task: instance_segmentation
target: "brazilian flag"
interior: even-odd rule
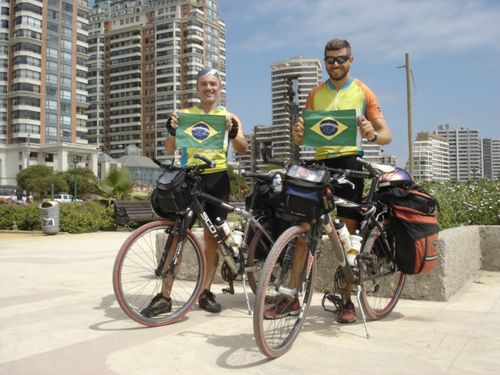
[[[303,145],[311,147],[330,146],[356,146],[357,132],[357,112],[354,108],[349,110],[322,111],[304,110],[302,115],[304,120],[304,136]]]
[[[195,114],[179,112],[178,115],[178,121],[179,125],[176,132],[176,147],[204,148],[207,149],[223,149],[226,129],[226,116],[219,115]]]

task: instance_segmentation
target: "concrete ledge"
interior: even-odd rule
[[[447,301],[452,296],[473,281],[478,279],[480,269],[492,271],[500,271],[500,226],[467,226],[448,229],[440,232],[440,254],[438,266],[432,271],[428,273],[407,276],[406,284],[401,297],[410,299],[443,301]],[[318,264],[318,273],[316,287],[318,291],[333,290],[331,270],[336,269],[334,257],[328,249],[328,240],[323,240],[322,246],[323,250]]]

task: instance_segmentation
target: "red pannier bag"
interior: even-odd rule
[[[404,274],[416,274],[430,271],[436,267],[438,259],[438,234],[439,230],[437,220],[437,212],[438,204],[437,200],[417,185],[414,185],[410,188],[394,187],[384,191],[380,199],[391,206],[391,214],[390,221],[395,240],[396,255],[395,258],[398,267]]]

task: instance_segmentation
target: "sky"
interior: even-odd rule
[[[413,79],[411,83],[413,139],[419,131],[433,131],[441,124],[449,124],[452,129],[461,127],[479,130],[481,138],[500,138],[500,0],[353,0],[347,1],[325,0],[219,0],[219,13],[226,26],[226,48],[228,109],[238,115],[243,122],[245,132],[251,132],[254,125],[271,125],[271,64],[297,56],[322,59],[325,42],[334,38],[346,39],[351,43],[354,59],[350,76],[360,79],[374,91],[393,134],[392,143],[383,147],[384,153],[396,155],[399,165],[405,165],[408,155],[407,91],[405,66],[405,53],[409,54]],[[323,78],[327,77],[323,68]]]

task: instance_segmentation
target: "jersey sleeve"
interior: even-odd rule
[[[370,121],[377,119],[383,119],[384,117],[377,99],[375,95],[370,88],[358,80],[357,83],[363,91],[366,101],[366,108],[365,110],[366,114],[366,118]]]

